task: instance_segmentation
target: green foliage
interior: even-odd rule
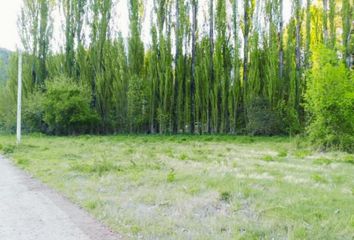
[[[90,108],[90,100],[89,96],[84,88],[70,79],[63,77],[59,77],[47,83],[47,91],[44,95],[43,107],[44,113],[43,120],[48,126],[47,132],[57,134],[73,134],[88,133],[93,125],[97,124],[98,118],[97,114]]]
[[[0,87],[0,131],[9,132],[14,132],[16,128],[16,101],[13,95],[12,95],[7,87]]]
[[[248,109],[248,117],[247,130],[249,134],[254,135],[276,135],[282,133],[282,125],[276,111],[272,110],[272,109],[268,100],[264,98],[258,98],[254,99]]]
[[[4,154],[11,154],[15,152],[16,146],[14,145],[13,145],[10,144],[6,145],[0,149]]]
[[[129,83],[127,97],[128,95],[128,114],[130,121],[130,132],[142,132],[148,121],[147,116],[146,104],[147,102],[145,92],[145,87],[144,83],[141,78],[140,78],[136,75],[131,78]]]
[[[310,78],[307,87],[307,91],[305,96],[306,102],[306,109],[309,115],[309,125],[307,130],[312,141],[322,148],[336,148],[350,151],[354,151],[354,84],[352,76],[345,67],[344,64],[339,63],[335,52],[324,47],[318,47],[313,54],[313,60],[314,64],[310,74]]]
[[[46,124],[44,123],[45,103],[45,99],[43,93],[40,91],[36,91],[23,101],[23,127],[26,131],[31,132],[38,132],[43,131],[44,133],[47,129],[46,128]]]
[[[207,1],[187,0],[151,0],[153,4],[140,0],[128,0],[126,5],[129,18],[129,30],[126,40],[116,29],[115,25],[118,15],[115,10],[117,4],[122,7],[122,1],[112,0],[24,0],[19,20],[19,31],[24,49],[23,66],[24,131],[38,131],[62,134],[89,132],[105,134],[122,133],[181,133],[202,134],[206,133],[227,134],[249,133],[253,135],[296,134],[303,133],[306,117],[304,109],[304,93],[306,84],[310,86],[313,78],[308,70],[323,62],[320,58],[310,58],[318,43],[324,43],[342,53],[340,57],[330,60],[332,67],[339,69],[336,79],[351,74],[336,63],[345,62],[350,70],[353,44],[351,31],[352,7],[349,0],[339,4],[334,0],[328,0],[329,10],[323,12],[323,6],[308,0],[306,6],[299,0],[293,0],[289,21],[285,22],[283,11],[284,0],[211,0]],[[317,129],[317,133],[310,131],[313,139],[329,138],[324,142],[351,142],[351,129],[344,123],[351,120],[347,115],[350,104],[337,103],[336,110],[326,115],[336,114],[331,118],[325,117],[319,118],[317,113],[308,107],[310,129]],[[16,111],[17,69],[18,56],[14,53],[9,60],[6,86],[0,90],[0,131],[14,131]],[[62,10],[62,28],[63,44],[54,49],[52,42],[53,20],[50,15],[57,6]],[[62,79],[61,74],[72,79],[66,92],[46,91],[45,86],[51,86]],[[61,101],[70,104],[59,107],[77,109],[84,105],[80,113],[71,113],[63,117],[58,113],[69,109],[51,109],[47,101]],[[78,104],[62,96],[79,89]],[[319,125],[336,125],[338,129],[329,130]],[[341,100],[348,103],[352,97],[347,94]],[[81,116],[71,122],[67,120],[76,114]],[[331,74],[322,76],[324,82],[333,81],[327,79]],[[311,97],[310,106],[316,101],[321,98]],[[349,118],[343,122],[333,118]],[[148,29],[144,29],[147,25],[142,21],[149,21]],[[205,12],[203,22],[198,24]],[[314,90],[314,96],[320,94]],[[324,87],[322,93],[327,93]]]

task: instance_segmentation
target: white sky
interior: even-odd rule
[[[16,46],[20,46],[20,42],[18,34],[17,25],[17,20],[20,10],[22,4],[22,0],[0,0],[0,47],[5,48],[12,50],[16,50]],[[118,20],[115,20],[118,30],[122,32],[123,36],[127,36],[129,24],[128,17],[127,0],[119,0],[118,4],[117,9]],[[291,5],[291,0],[284,0],[284,17],[286,21],[290,18]],[[143,38],[149,35],[150,30],[143,26]],[[147,12],[145,17],[149,19],[150,11]],[[200,0],[200,3],[205,1],[207,0]],[[148,2],[151,2],[151,0],[144,0]],[[58,28],[53,31],[58,31]]]
[[[17,17],[20,11],[21,5],[22,0],[0,0],[0,47],[9,49],[13,50],[16,48],[16,44],[19,42],[17,28]]]

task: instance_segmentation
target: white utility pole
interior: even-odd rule
[[[22,53],[20,49],[18,52],[18,89],[17,108],[17,144],[20,144],[21,142],[21,110],[22,92]]]

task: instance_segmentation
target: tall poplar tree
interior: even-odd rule
[[[232,4],[233,14],[233,36],[234,40],[233,63],[233,92],[232,111],[229,113],[232,114],[231,120],[232,118],[231,129],[233,133],[235,133],[238,126],[237,124],[239,108],[240,100],[241,102],[242,91],[240,71],[240,58],[239,54],[240,48],[239,29],[239,25],[240,26],[238,17],[239,1],[237,0],[233,0]]]
[[[211,120],[213,119],[213,113],[215,110],[215,104],[213,104],[213,99],[215,99],[214,92],[214,40],[214,0],[209,0],[209,46],[210,50],[209,55],[210,53],[209,70],[210,79],[209,82],[209,86],[208,93],[209,91],[208,102],[208,111],[207,116],[208,114],[207,125],[208,130],[207,128],[208,133],[212,133],[212,125],[215,121]],[[215,127],[214,130],[215,132]]]
[[[194,134],[195,130],[195,78],[196,56],[196,52],[197,32],[197,24],[198,4],[198,0],[191,0],[192,8],[192,50],[191,71],[190,92],[190,133]]]
[[[348,68],[351,69],[353,64],[352,59],[353,51],[351,41],[352,43],[352,29],[353,9],[353,5],[350,0],[343,0],[342,7],[341,15],[342,17],[342,31],[343,53],[343,57],[345,61]]]
[[[296,72],[295,87],[296,95],[295,93],[296,99],[296,106],[298,113],[300,110],[301,86],[302,82],[301,81],[302,72],[301,59],[301,34],[302,14],[302,0],[295,0],[294,2],[295,22],[296,22],[295,29],[296,34],[295,35],[296,46],[295,49],[295,53],[296,61],[295,59],[296,65]]]
[[[330,48],[334,48],[336,44],[336,30],[335,19],[335,15],[336,5],[335,0],[329,0],[329,34],[329,46]]]
[[[50,17],[54,6],[53,2],[44,0],[25,0],[21,13],[19,24],[21,28],[20,34],[22,42],[24,47],[27,52],[31,53],[31,75],[32,81],[36,86],[43,87],[48,74],[47,69],[47,61],[50,50],[50,42],[52,35],[53,25],[52,21]]]
[[[137,132],[142,130],[142,125],[144,124],[145,106],[145,88],[143,80],[144,54],[144,45],[141,39],[141,18],[139,13],[143,7],[141,0],[129,0],[129,8],[130,30],[128,42],[128,57],[129,71],[130,79],[128,87],[128,108],[130,127],[130,132]]]
[[[329,38],[328,29],[328,1],[330,0],[322,0],[323,11],[322,16],[323,16],[322,20],[323,28],[323,39],[325,44],[327,45],[328,43]]]
[[[308,69],[310,65],[311,50],[310,45],[311,47],[311,6],[312,0],[307,0],[306,3],[306,35],[305,54],[305,65],[306,69]]]

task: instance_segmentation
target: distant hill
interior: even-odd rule
[[[10,54],[11,56],[12,52],[6,49],[0,48],[0,85],[4,84],[7,79],[8,75],[8,69]]]

